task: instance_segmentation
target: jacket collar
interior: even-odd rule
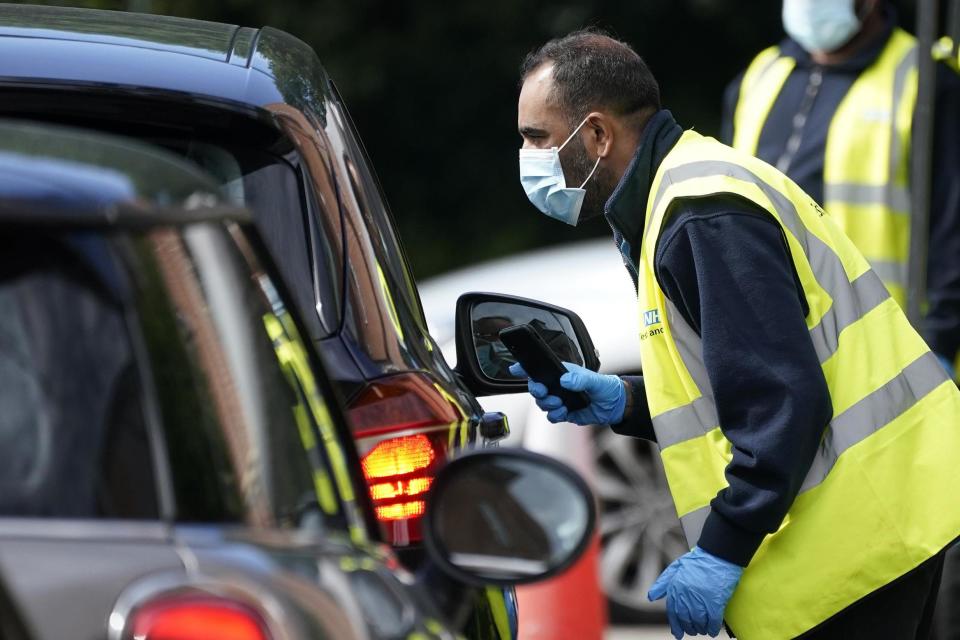
[[[638,148],[625,173],[605,205],[605,215],[624,256],[635,265],[639,257],[639,248],[641,243],[649,192],[656,173],[664,158],[681,137],[683,131],[668,110],[659,110],[648,122],[642,134]],[[625,241],[628,247],[622,246]]]

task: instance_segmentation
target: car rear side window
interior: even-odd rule
[[[336,257],[340,252],[340,239],[332,237],[329,227],[310,223],[309,209],[322,206],[307,187],[296,152],[285,158],[249,149],[224,147],[200,142],[189,142],[177,150],[219,179],[228,198],[252,211],[259,230],[302,318],[311,339],[318,340],[328,336],[339,328],[342,272]]]
[[[130,292],[106,242],[94,235],[74,234],[64,238],[7,231],[0,238],[0,516],[149,519],[158,517],[158,503],[153,462],[142,404],[143,392],[124,311]]]

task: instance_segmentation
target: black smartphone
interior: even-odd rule
[[[506,328],[499,332],[500,339],[518,361],[532,379],[545,385],[551,395],[559,397],[569,411],[574,411],[586,408],[591,402],[587,393],[567,390],[560,385],[560,377],[567,371],[560,360],[535,329],[526,324],[522,324]]]

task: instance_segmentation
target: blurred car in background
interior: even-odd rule
[[[573,465],[592,485],[600,503],[601,583],[614,623],[661,621],[664,615],[662,602],[650,603],[645,596],[650,585],[668,564],[687,550],[655,445],[642,440],[626,438],[602,427],[587,429],[570,424],[551,425],[527,393],[483,399],[508,415],[512,433],[505,443],[549,454]],[[589,329],[600,358],[602,372],[621,375],[640,373],[639,316],[633,285],[611,240],[592,240],[507,257],[428,279],[419,286],[430,328],[450,360],[455,358],[454,338],[456,329],[451,307],[464,290],[488,290],[540,299],[576,311]]]
[[[466,448],[496,441],[507,432],[502,416],[486,414],[454,374],[427,329],[414,280],[377,179],[338,92],[310,47],[285,32],[153,15],[24,5],[0,5],[0,115],[78,126],[128,136],[163,147],[199,165],[216,178],[229,200],[250,210],[304,323],[304,337],[322,351],[333,380],[343,395],[369,483],[382,489],[373,497],[385,539],[397,548],[404,564],[414,570],[424,563],[421,526],[428,487],[445,462]],[[514,636],[515,608],[510,591],[478,590],[475,638],[505,639]],[[401,496],[381,488],[407,479],[414,472],[421,482],[406,484]]]
[[[175,155],[131,140],[48,125],[0,122],[0,631],[4,640],[106,639],[111,640],[187,640],[454,639],[473,612],[466,584],[506,586],[547,576],[572,564],[588,542],[594,521],[589,490],[573,472],[551,461],[493,449],[461,456],[437,472],[422,525],[431,558],[416,578],[400,566],[392,549],[378,541],[377,502],[368,495],[364,474],[371,457],[359,458],[346,416],[316,348],[302,337],[307,329],[248,211],[220,200],[218,183]],[[375,490],[422,482],[411,477],[373,485]]]

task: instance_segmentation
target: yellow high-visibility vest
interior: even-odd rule
[[[728,485],[724,472],[731,459],[731,444],[723,435],[704,362],[701,338],[665,296],[653,270],[657,242],[671,205],[681,199],[731,193],[764,209],[782,229],[809,308],[806,323],[831,395],[833,416],[800,491],[778,531],[766,537],[744,573],[726,611],[726,619],[740,640],[793,638],[934,556],[960,534],[960,394],[864,257],[834,221],[790,179],[763,161],[688,131],[661,163],[650,190],[640,257],[638,290],[641,312],[641,353],[647,398],[670,489],[690,548],[697,544],[713,498]]]
[[[869,261],[899,304],[905,306],[909,247],[910,210],[909,162],[912,120],[917,98],[918,77],[916,39],[900,29],[895,29],[877,60],[860,74],[838,106],[828,129],[824,163],[824,207]],[[778,47],[771,47],[760,53],[745,72],[734,117],[734,147],[755,156],[761,132],[776,100],[795,65],[795,59],[782,55]]]

